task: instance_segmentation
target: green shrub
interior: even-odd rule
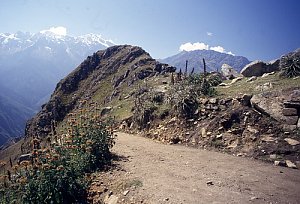
[[[283,76],[288,78],[297,77],[295,76],[300,76],[300,55],[296,53],[297,54],[292,54],[284,56],[280,59],[280,64],[281,76]]]
[[[110,149],[114,143],[112,132],[108,127],[94,111],[95,107],[91,107],[86,111],[81,111],[76,114],[70,114],[68,123],[58,135],[53,136],[51,143],[47,148],[41,149],[33,149],[32,155],[33,155],[32,161],[24,161],[14,167],[13,175],[16,177],[12,180],[3,182],[0,187],[1,203],[85,203],[89,184],[88,174],[98,169],[102,169],[106,165],[110,163],[111,159]],[[34,147],[40,146],[40,140],[34,137],[32,141]]]

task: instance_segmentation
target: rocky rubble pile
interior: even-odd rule
[[[272,162],[276,165],[288,166],[292,168],[300,168],[300,132],[296,129],[287,131],[282,123],[269,116],[258,111],[251,106],[251,95],[245,95],[235,98],[220,99],[216,98],[198,98],[199,105],[192,118],[184,120],[178,117],[173,117],[160,121],[153,121],[149,130],[144,131],[145,136],[169,144],[184,144],[190,146],[199,147],[207,149],[214,149],[240,156],[244,156],[258,158],[267,161]],[[296,114],[295,109],[290,106],[296,104],[290,100],[285,103],[290,109],[282,109],[284,114]],[[297,114],[299,113],[297,108]]]

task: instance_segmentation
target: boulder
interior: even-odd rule
[[[274,135],[261,135],[261,141],[266,142],[273,142],[277,140],[272,136]]]
[[[237,82],[238,81],[242,80],[244,78],[242,77],[239,77],[235,78],[228,84],[231,85]]]
[[[291,132],[295,130],[297,127],[297,125],[290,125],[284,124],[283,127],[283,131]]]
[[[231,143],[231,144],[227,146],[227,148],[232,149],[234,149],[238,146],[239,142],[237,138],[236,140]]]
[[[265,73],[260,77],[264,78],[268,76],[273,75],[276,73],[274,71],[269,73]]]
[[[217,99],[218,98],[210,98],[209,101],[210,104],[216,104],[218,102]]]
[[[298,116],[285,116],[285,118],[284,123],[290,125],[297,125],[298,120]]]
[[[249,106],[250,108],[251,104],[251,101],[250,101],[252,97],[253,96],[249,94],[245,94],[242,96],[241,103],[243,106]]]
[[[280,121],[283,120],[282,110],[283,106],[281,102],[276,99],[276,97],[272,97],[272,94],[264,94],[266,95],[261,94],[257,94],[252,97],[250,101],[251,101],[252,108],[253,107],[259,111],[264,114],[269,115],[275,119]]]
[[[282,110],[282,114],[285,116],[293,116],[297,115],[297,109],[295,108],[283,108]]]
[[[201,128],[201,135],[203,138],[207,137],[207,133],[206,128],[202,127],[204,128]]]
[[[241,75],[233,68],[229,65],[227,64],[223,64],[221,68],[221,74],[225,77],[227,78],[225,79],[232,79],[237,77]]]
[[[284,139],[289,145],[296,146],[294,145],[299,145],[300,143],[300,142],[294,139],[290,138],[286,138]]]
[[[104,199],[104,203],[107,204],[117,204],[118,202],[118,197],[114,195],[110,195],[108,194]]]
[[[280,70],[279,69],[279,61],[277,61],[277,60],[273,62],[273,61],[269,63],[265,63],[262,61],[256,60],[247,65],[241,70],[241,74],[246,77],[258,76],[262,76],[265,73],[269,73]]]
[[[289,101],[294,102],[300,102],[300,90],[294,90],[291,94],[289,98]]]
[[[276,59],[271,61],[266,65],[270,67],[268,68],[274,71],[278,71],[279,69],[280,59]]]
[[[286,101],[284,101],[284,106],[287,108],[293,108],[300,109],[300,102]]]
[[[278,161],[274,161],[274,165],[277,166],[282,166],[286,167],[287,165],[285,161],[280,161],[276,160]]]
[[[258,78],[255,76],[250,77],[248,80],[247,78],[247,82],[250,82],[256,80]]]
[[[241,70],[241,74],[246,77],[259,76],[261,76],[263,74],[262,71],[264,68],[266,64],[264,62],[260,61],[256,60],[258,61],[254,61],[247,65]]]
[[[286,160],[285,162],[287,166],[287,167],[295,169],[297,169],[296,163],[295,165],[292,161],[288,160]]]
[[[255,109],[264,114],[270,116],[276,120],[284,124],[292,125],[296,125],[297,123],[298,117],[296,116],[285,116],[282,114],[282,110],[284,107],[283,101],[284,102],[286,96],[282,93],[278,92],[269,92],[267,93],[254,95],[251,99],[251,104]]]

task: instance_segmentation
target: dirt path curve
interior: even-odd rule
[[[124,133],[118,133],[115,147],[113,148],[113,152],[129,159],[126,161],[119,161],[119,163],[126,172],[130,172],[131,178],[137,178],[142,182],[143,186],[136,192],[136,196],[140,196],[144,198],[146,203],[172,203],[176,204],[183,203],[282,203],[300,203],[300,171],[292,169],[275,166],[251,159],[238,157],[220,153],[181,146],[173,145],[166,145],[155,142],[149,139]]]

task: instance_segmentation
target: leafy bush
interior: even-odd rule
[[[284,56],[280,59],[280,64],[281,76],[287,77],[290,78],[298,76],[300,76],[300,54],[298,53],[294,53],[296,54],[292,54]]]
[[[153,112],[157,109],[156,105],[157,101],[155,101],[156,95],[152,95],[152,92],[149,91],[137,96],[136,97],[134,103],[135,101],[135,104],[133,112],[133,120],[139,129],[149,128],[149,123],[153,118]]]
[[[192,88],[196,90],[196,94],[199,96],[201,95],[212,96],[216,94],[216,92],[214,88],[212,87],[219,85],[222,81],[222,80],[219,75],[215,74],[208,74],[208,75],[205,80],[204,78],[204,74],[202,73],[198,74],[193,74],[188,76],[186,84],[192,86]]]
[[[189,119],[194,117],[194,114],[198,107],[197,97],[199,92],[200,91],[196,89],[193,84],[189,84],[192,82],[187,81],[189,82],[183,82],[174,84],[169,90],[167,98],[167,103],[170,104],[172,111],[176,116],[184,118]],[[197,80],[197,78],[194,79]]]
[[[110,149],[114,143],[112,132],[108,127],[94,111],[95,109],[100,110],[94,106],[90,106],[86,111],[82,110],[76,114],[69,114],[68,122],[63,128],[60,134],[54,135],[46,148],[43,149],[35,148],[40,146],[41,141],[37,138],[32,139],[33,146],[32,157],[32,161],[23,161],[18,165],[14,165],[13,177],[5,180],[0,187],[1,203],[80,203],[85,203],[86,194],[86,190],[89,184],[88,174],[105,166],[110,163],[111,158]]]
[[[220,73],[213,73],[209,75],[208,74],[207,80],[211,87],[212,86],[218,86],[221,82],[222,84],[223,79],[222,81],[222,77]]]

